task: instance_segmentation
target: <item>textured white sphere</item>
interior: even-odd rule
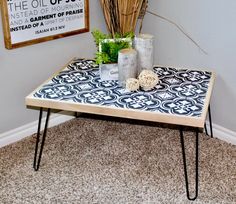
[[[126,89],[130,91],[137,91],[139,88],[139,80],[138,80],[134,78],[130,78],[126,80]]]
[[[139,83],[139,84],[142,88],[143,90],[147,91],[152,89],[158,84],[159,80],[159,79],[156,73],[151,70],[143,70],[138,77]]]

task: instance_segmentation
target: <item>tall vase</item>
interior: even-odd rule
[[[142,70],[145,69],[151,70],[153,69],[154,47],[154,36],[149,34],[141,34],[136,37],[135,36],[134,43],[135,49],[137,50],[138,54],[138,71],[140,74]]]

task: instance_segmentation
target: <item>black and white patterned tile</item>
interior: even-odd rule
[[[211,73],[197,70],[179,69],[168,67],[154,67],[154,71],[158,74],[160,80],[154,89],[147,91],[140,90],[135,92],[130,92],[119,86],[118,81],[101,81],[99,74],[99,69],[93,60],[80,59],[76,59],[50,81],[34,94],[35,98],[56,100],[61,101],[70,101],[78,103],[86,103],[98,105],[148,111],[163,113],[192,116],[197,117],[201,116],[206,95],[211,77]]]

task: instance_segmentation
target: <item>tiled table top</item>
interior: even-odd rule
[[[160,80],[158,85],[153,89],[149,91],[144,91],[140,90],[136,92],[129,92],[118,85],[118,81],[101,81],[99,75],[99,67],[95,65],[93,60],[75,59],[64,68],[60,72],[56,74],[32,93],[26,97],[26,105],[33,106],[58,109],[107,115],[129,118],[176,124],[199,127],[203,128],[215,77],[212,72],[188,69],[179,69],[172,67],[155,66],[153,69],[158,75]]]

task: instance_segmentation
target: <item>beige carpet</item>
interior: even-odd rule
[[[231,145],[217,139],[212,139],[201,133],[200,140],[200,174],[199,197],[195,202],[187,202],[182,164],[182,157],[178,130],[173,128],[157,127],[129,122],[107,121],[103,118],[89,118],[88,116],[72,120],[56,127],[49,129],[39,171],[35,172],[32,167],[35,137],[30,137],[12,145],[0,149],[0,204],[18,203],[22,204],[33,203],[71,203],[93,203],[119,204],[128,203],[132,204],[141,203],[149,204],[160,203],[176,204],[191,203],[210,203],[215,204],[219,203],[226,204],[236,203],[236,146]],[[186,141],[189,145],[188,152],[193,152],[193,133],[189,131],[186,134]],[[193,155],[188,158],[193,161]]]

